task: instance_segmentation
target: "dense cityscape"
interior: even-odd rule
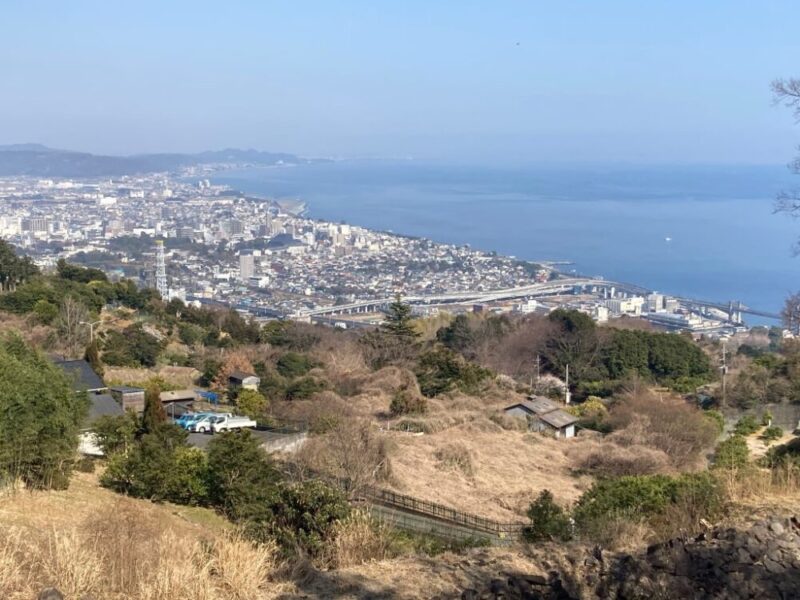
[[[554,264],[529,262],[474,249],[309,218],[301,201],[255,198],[208,180],[221,165],[198,165],[173,173],[168,172],[112,178],[46,178],[21,176],[0,178],[0,235],[30,254],[42,268],[52,268],[59,259],[101,268],[115,278],[126,277],[159,290],[163,296],[191,302],[225,304],[260,318],[318,319],[342,326],[373,324],[381,320],[381,303],[398,295],[415,299],[415,311],[430,315],[444,306],[450,312],[482,310],[546,313],[559,306],[578,308],[600,322],[622,316],[643,317],[662,327],[700,332],[726,332],[741,327],[741,314],[732,308],[696,305],[647,290],[604,285],[602,281],[575,280],[575,285],[538,286],[572,279]]]

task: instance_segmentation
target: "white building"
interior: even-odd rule
[[[606,305],[614,316],[627,315],[636,316],[640,316],[642,312],[642,308],[645,302],[644,298],[636,296],[626,298],[613,298],[606,301]]]

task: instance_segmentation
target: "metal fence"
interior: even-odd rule
[[[522,523],[503,523],[475,515],[462,512],[440,504],[379,488],[369,487],[364,490],[363,495],[367,501],[401,510],[414,512],[474,530],[495,535],[502,539],[519,536],[524,526]]]

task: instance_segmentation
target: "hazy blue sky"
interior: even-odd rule
[[[31,141],[97,152],[188,151],[233,146],[332,156],[406,156],[460,160],[507,157],[515,160],[780,163],[789,161],[800,133],[787,110],[772,106],[768,83],[775,77],[800,76],[800,1],[669,0],[503,1],[353,1],[153,2],[1,0],[0,11],[0,143]]]

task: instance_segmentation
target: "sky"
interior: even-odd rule
[[[779,164],[789,162],[800,139],[800,128],[787,109],[773,104],[768,84],[777,77],[800,77],[800,1],[688,0],[519,0],[288,1],[148,2],[0,0],[0,143],[38,142],[61,148],[117,154],[241,147],[327,157],[408,157],[463,162],[483,161]]]

